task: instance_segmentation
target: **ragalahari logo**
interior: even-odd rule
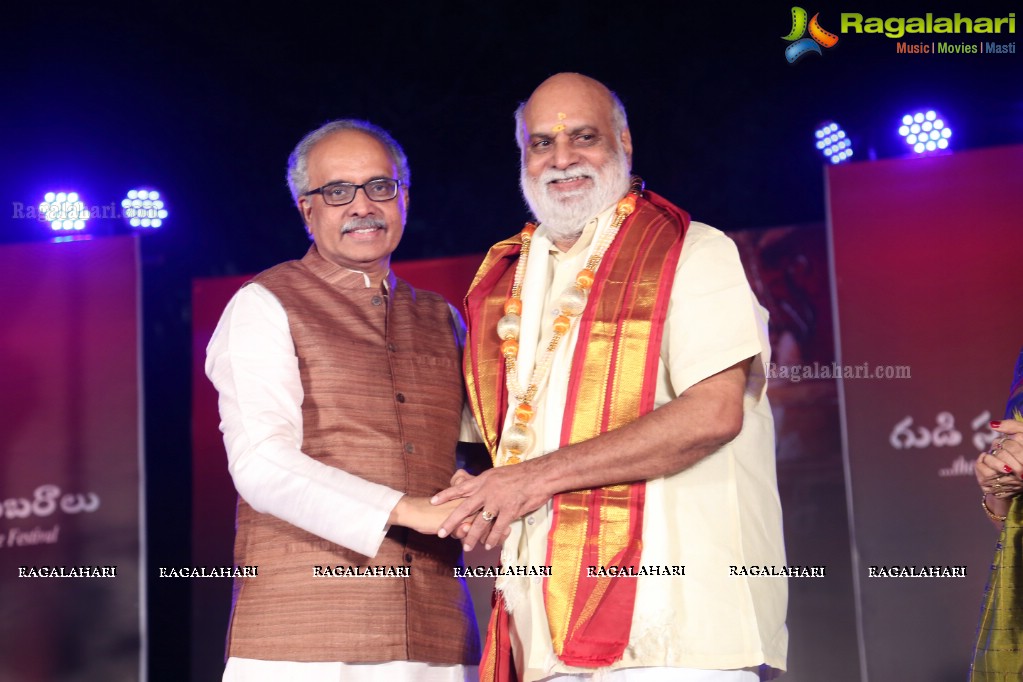
[[[835,46],[838,42],[838,36],[822,28],[818,21],[819,13],[815,15],[807,22],[807,12],[803,8],[794,6],[791,10],[792,16],[792,30],[783,39],[792,42],[785,48],[785,56],[790,64],[795,64],[799,59],[812,52],[822,55],[821,47],[830,48]],[[803,37],[808,30],[810,37]]]

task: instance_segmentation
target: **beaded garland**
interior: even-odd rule
[[[504,305],[504,315],[497,324],[497,334],[502,339],[501,351],[506,361],[506,380],[509,396],[517,402],[512,425],[505,430],[501,440],[502,458],[498,465],[514,464],[521,462],[521,455],[531,448],[535,440],[535,434],[530,424],[534,415],[532,404],[545,381],[557,347],[586,307],[587,299],[601,261],[624,221],[635,209],[638,190],[635,183],[631,191],[618,202],[610,227],[604,232],[584,267],[577,275],[574,284],[567,287],[558,299],[553,326],[554,333],[539,361],[535,362],[528,386],[523,389],[518,380],[518,356],[522,306],[521,287],[533,235],[538,226],[528,222],[521,232],[522,247],[514,275],[512,289]]]

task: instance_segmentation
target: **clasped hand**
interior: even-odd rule
[[[524,464],[514,464],[487,470],[475,477],[461,469],[453,475],[450,487],[434,496],[430,502],[435,505],[443,505],[453,500],[462,500],[441,525],[437,535],[444,537],[450,535],[463,540],[464,551],[470,551],[481,541],[487,550],[502,543],[510,532],[511,523],[525,515],[534,511],[547,502],[553,495],[543,490],[537,479]]]
[[[1023,426],[1023,422],[1011,420],[1002,420],[994,429],[1002,434],[993,442],[991,450],[981,453],[975,463],[975,473],[978,483],[985,494],[990,494],[998,498],[1012,497],[1023,491]]]

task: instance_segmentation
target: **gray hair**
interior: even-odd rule
[[[312,148],[320,141],[331,134],[342,131],[353,130],[373,136],[386,148],[398,172],[398,180],[406,189],[410,184],[410,172],[407,157],[401,146],[386,130],[368,121],[357,119],[337,119],[326,123],[304,136],[288,157],[287,181],[293,200],[298,204],[299,196],[309,190],[308,156]]]
[[[608,90],[611,102],[611,117],[614,135],[616,139],[620,139],[621,133],[628,127],[626,111],[623,104],[615,92]],[[520,102],[514,113],[516,141],[521,152],[525,152],[526,138],[526,134],[524,120],[524,110],[528,101]]]

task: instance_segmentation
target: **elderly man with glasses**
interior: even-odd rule
[[[478,635],[466,586],[452,571],[461,561],[459,542],[435,534],[456,503],[440,508],[429,505],[429,496],[444,488],[455,469],[455,447],[461,432],[472,433],[471,419],[463,419],[464,392],[460,372],[462,321],[440,295],[415,289],[389,271],[390,257],[402,237],[408,204],[409,170],[404,152],[387,132],[365,121],[338,120],[310,132],[289,158],[288,184],[313,242],[303,259],[285,262],[253,277],[230,301],[207,349],[206,373],[217,388],[230,471],[239,494],[234,561],[241,566],[258,565],[258,577],[236,578],[224,680],[473,680],[479,656]]]

